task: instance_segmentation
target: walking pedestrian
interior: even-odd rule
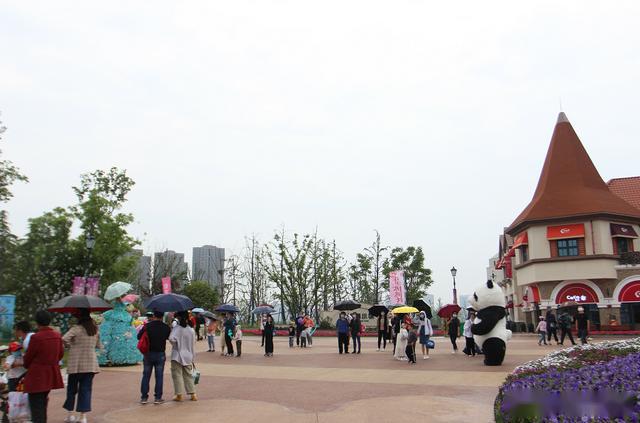
[[[405,323],[405,328],[408,334],[407,337],[407,345],[405,349],[405,352],[408,359],[409,364],[416,364],[416,354],[415,350],[416,344],[418,338],[413,326],[411,323]]]
[[[241,325],[237,324],[236,327],[234,337],[235,342],[236,346],[236,357],[240,357],[241,356],[242,346],[242,336],[243,334],[241,329]]]
[[[28,395],[32,423],[46,423],[49,392],[53,389],[63,389],[64,385],[59,365],[64,355],[63,343],[60,333],[56,332],[49,326],[52,318],[50,313],[44,310],[36,312],[35,319],[39,330],[32,336],[24,358],[24,367],[28,370],[24,379],[24,390]]]
[[[582,306],[578,306],[578,313],[576,317],[577,327],[577,335],[580,340],[582,345],[587,344],[588,328],[588,316],[586,315]]]
[[[543,345],[548,345],[546,339],[547,323],[542,315],[539,318],[539,322],[537,326],[536,331],[539,335],[538,346],[542,345],[543,342],[545,344]]]
[[[402,320],[400,316],[394,314],[391,320],[392,340],[394,346],[393,353],[395,356],[396,352],[397,338],[401,329],[401,322]]]
[[[306,336],[306,339],[307,345],[310,349],[312,346],[312,334],[315,323],[308,314],[306,315],[305,315],[303,320],[304,332],[304,336]]]
[[[271,315],[267,315],[264,327],[265,335],[265,357],[269,357],[273,356],[274,349],[274,345],[273,341],[274,333],[275,328],[273,319]]]
[[[377,325],[376,325],[378,333],[377,351],[381,351],[381,342],[382,344],[382,349],[386,349],[387,337],[387,333],[388,321],[386,312],[381,312],[377,319]]]
[[[197,401],[193,376],[195,357],[195,346],[196,338],[195,333],[188,323],[189,317],[187,311],[182,311],[175,314],[179,324],[172,329],[169,339],[172,346],[171,359],[171,373],[175,395],[173,400],[177,402],[182,402],[184,393],[190,396],[190,401]]]
[[[234,355],[234,349],[232,343],[232,339],[235,331],[235,327],[237,323],[233,313],[229,313],[224,323],[224,334],[227,352],[224,356],[233,357]]]
[[[349,323],[346,318],[346,312],[341,312],[337,321],[336,322],[336,326],[338,341],[339,350],[339,354],[343,354],[343,352],[348,355],[349,337]]]
[[[428,345],[430,337],[433,335],[433,329],[430,321],[427,317],[425,311],[421,311],[419,315],[419,325],[418,329],[419,337],[419,342],[421,346],[423,356],[423,360],[429,359],[429,350]]]
[[[88,309],[80,309],[76,314],[79,323],[72,327],[62,338],[64,345],[69,348],[67,363],[67,372],[68,376],[66,401],[62,407],[69,412],[64,421],[86,423],[87,419],[86,414],[91,411],[92,384],[95,374],[100,372],[95,349],[100,347],[98,328],[91,316]],[[75,411],[81,414],[78,421],[73,413],[75,405]]]
[[[149,386],[152,373],[155,373],[154,404],[158,405],[163,403],[163,377],[166,358],[165,354],[166,348],[166,342],[170,336],[171,330],[169,326],[163,322],[164,312],[154,311],[153,316],[144,326],[138,334],[139,341],[146,332],[149,346],[148,352],[143,355],[143,374],[141,382],[141,398],[140,403],[144,405],[148,403]]]
[[[352,315],[352,319],[350,323],[350,328],[351,336],[353,344],[353,349],[352,354],[360,354],[361,348],[361,335],[360,337],[361,329],[361,323],[360,319],[359,314],[354,312]]]
[[[226,314],[222,313],[221,316],[222,316],[222,320],[220,324],[219,326],[218,324],[219,337],[221,341],[221,356],[226,356],[226,348],[225,329],[225,325],[227,318]]]
[[[301,342],[301,337],[304,326],[303,321],[304,321],[302,313],[299,313],[297,318],[296,319],[296,345],[302,347]]]
[[[289,345],[290,348],[293,348],[294,344],[295,332],[295,323],[292,321],[291,320],[288,331]]]
[[[545,320],[547,324],[547,339],[550,344],[552,335],[557,345],[559,343],[557,332],[557,328],[558,324],[555,315],[551,309],[549,309],[546,314]]]
[[[202,339],[201,334],[201,317],[199,313],[194,313],[195,315],[193,317],[195,321],[195,328],[196,340],[199,341]]]
[[[264,325],[266,320],[266,316],[265,314],[261,314],[260,317],[260,321],[261,341],[261,347],[264,347],[265,337]]]
[[[475,357],[476,353],[475,341],[474,340],[473,335],[471,331],[471,327],[475,318],[475,314],[473,311],[469,311],[468,317],[465,321],[463,330],[463,334],[465,338],[465,348],[464,350],[469,357]]]
[[[571,341],[572,345],[576,345],[576,344],[573,338],[571,330],[571,326],[573,322],[573,318],[567,311],[563,311],[559,317],[559,322],[561,333],[560,341],[560,345],[563,345],[565,337],[567,335],[570,341]]]
[[[395,360],[405,361],[407,360],[406,351],[408,336],[408,331],[406,328],[407,324],[402,325],[396,338],[396,344],[394,356]]]
[[[460,326],[460,322],[457,316],[457,313],[453,313],[449,321],[448,333],[452,344],[453,348],[452,354],[455,354],[458,350],[456,341],[459,336]]]

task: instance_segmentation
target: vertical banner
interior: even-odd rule
[[[73,278],[72,295],[85,295],[85,287],[86,283],[85,278],[78,276],[77,276]]]
[[[392,271],[389,275],[389,287],[390,301],[392,305],[401,304],[405,304],[405,294],[404,275],[404,271]]]
[[[97,296],[98,296],[99,292],[99,278],[95,277],[91,277],[86,279],[86,295]]]
[[[163,277],[162,280],[162,290],[163,294],[166,294],[171,293],[171,278],[169,277]]]
[[[15,308],[15,295],[0,295],[0,339],[7,340],[11,339],[13,336],[13,331]]]

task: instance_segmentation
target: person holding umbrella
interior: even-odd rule
[[[460,321],[457,316],[457,313],[453,313],[449,321],[448,333],[452,344],[453,348],[452,354],[455,354],[458,350],[456,341],[459,336],[460,328]]]
[[[339,316],[338,320],[336,322],[336,327],[338,340],[339,350],[339,354],[343,354],[343,349],[345,354],[348,354],[349,338],[349,323],[346,318],[346,314],[343,310]]]
[[[352,319],[350,323],[349,322],[350,329],[353,345],[353,349],[352,354],[360,354],[361,346],[361,338],[360,334],[361,330],[361,323],[360,318],[358,313],[354,312],[352,314]]]
[[[229,313],[226,318],[224,322],[224,335],[227,352],[224,356],[233,357],[234,355],[234,350],[232,342],[233,336],[235,332],[235,328],[237,323],[233,313]]]
[[[153,316],[143,327],[136,337],[140,340],[146,334],[149,346],[148,350],[143,356],[143,374],[141,382],[141,398],[140,402],[143,406],[148,403],[149,386],[152,372],[155,372],[154,404],[158,405],[163,403],[163,377],[166,358],[165,354],[166,346],[166,342],[170,336],[171,330],[169,326],[163,322],[164,312],[160,311],[154,311]]]
[[[90,315],[89,309],[83,308],[78,310],[73,314],[79,321],[62,338],[64,345],[69,348],[67,367],[68,380],[67,387],[67,396],[63,408],[69,412],[64,422],[72,422],[77,421],[73,413],[74,409],[80,413],[80,423],[87,423],[86,414],[91,411],[92,384],[95,374],[100,373],[96,353],[96,348],[100,348],[100,344],[97,326]]]
[[[273,356],[274,346],[273,342],[274,330],[275,328],[273,319],[271,315],[267,315],[266,320],[264,325],[265,343],[265,357],[269,357]]]
[[[383,349],[386,349],[387,337],[387,332],[388,322],[387,313],[383,310],[378,316],[377,320],[378,336],[377,344],[378,346],[377,351],[381,351],[381,341],[382,343]]]
[[[188,325],[189,315],[188,311],[181,311],[176,313],[178,324],[173,328],[169,337],[169,341],[172,345],[171,360],[171,372],[175,395],[173,400],[177,402],[181,402],[185,391],[190,397],[191,401],[197,401],[194,380],[192,374],[194,368],[196,335],[194,329]]]

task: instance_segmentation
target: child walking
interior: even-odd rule
[[[415,364],[416,362],[415,346],[417,341],[417,334],[413,328],[411,323],[406,323],[406,329],[408,333],[407,340],[407,345],[405,351],[407,357],[410,364]]]
[[[241,356],[242,338],[242,332],[240,324],[236,325],[236,326],[234,338],[236,346],[237,353],[236,357],[240,357]]]
[[[542,345],[543,342],[545,344],[543,345],[548,345],[546,339],[547,326],[543,316],[538,317],[540,320],[536,330],[538,331],[539,337],[538,346]]]

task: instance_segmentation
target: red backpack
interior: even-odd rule
[[[143,354],[147,354],[149,351],[149,339],[146,330],[145,331],[143,327],[143,333],[141,337],[138,342],[137,347],[139,351]]]

